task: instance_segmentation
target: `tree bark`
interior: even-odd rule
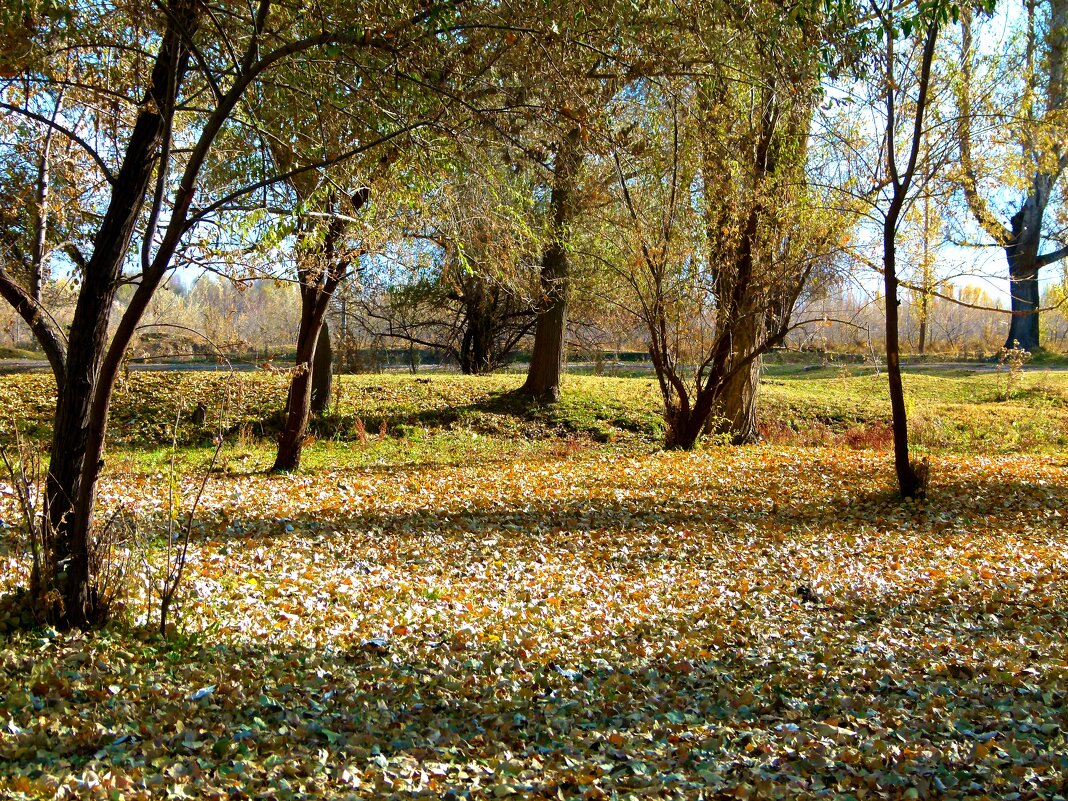
[[[689,396],[679,397],[666,416],[667,428],[665,435],[665,450],[692,450],[705,430],[713,408],[719,396],[719,392],[711,387],[706,387],[696,394],[691,404]]]
[[[542,305],[538,312],[535,335],[527,377],[521,392],[538,401],[555,402],[560,399],[560,379],[562,371],[564,348],[564,336],[566,325],[568,270],[568,257],[562,245],[554,242],[546,250],[543,256],[541,275]]]
[[[575,213],[574,196],[584,154],[580,151],[581,130],[577,126],[568,131],[561,139],[558,145],[550,203],[552,219],[551,240],[543,252],[541,272],[542,301],[539,305],[534,341],[527,377],[521,392],[538,401],[555,402],[560,398],[560,380],[563,362],[569,271],[569,260],[566,248],[567,229]]]
[[[895,469],[902,497],[909,498],[916,496],[921,487],[919,479],[910,462],[908,447],[907,416],[900,365],[898,279],[896,275],[896,251],[895,238],[899,207],[895,204],[884,222],[884,287],[885,299],[887,371],[891,406]]]
[[[333,355],[328,322],[324,319],[318,336],[312,364],[311,412],[315,414],[321,414],[328,408],[329,404],[333,378],[332,370],[333,364]]]
[[[759,438],[757,407],[757,400],[762,359],[756,358],[748,368],[740,371],[728,380],[714,409],[710,418],[716,424],[712,430],[716,433],[729,435],[731,443],[737,445],[757,442]]]
[[[298,470],[310,418],[312,394],[312,371],[318,341],[324,320],[328,298],[323,300],[316,288],[301,286],[301,317],[297,343],[296,363],[287,398],[285,423],[279,437],[275,463],[272,469],[277,472]]]
[[[1040,292],[1039,287],[1039,234],[1047,193],[1037,186],[1011,220],[1011,237],[1005,248],[1010,284],[1010,298],[1012,313],[1005,348],[1017,347],[1033,352],[1040,348],[1039,321]]]
[[[704,421],[698,420],[696,416],[687,409],[680,409],[667,417],[667,423],[664,446],[666,450],[692,450],[695,446],[703,431]]]
[[[757,419],[757,400],[762,359],[758,357],[753,359],[749,366],[731,375],[719,390],[706,426],[706,433],[715,433],[729,435],[731,443],[737,445],[756,442],[759,438]],[[733,326],[732,335],[735,358],[743,358],[751,354],[760,346],[763,333],[758,314],[749,314]]]
[[[110,311],[126,254],[158,160],[164,131],[189,59],[188,39],[195,27],[199,13],[194,3],[181,0],[175,3],[152,71],[151,84],[127,145],[121,167],[113,185],[109,205],[94,239],[93,252],[82,272],[82,283],[71,326],[64,375],[58,391],[46,492],[47,517],[54,543],[49,559],[52,576],[44,576],[37,591],[51,596],[53,589],[62,600],[45,611],[55,624],[67,627],[82,627],[98,623],[107,610],[100,607],[92,575],[91,530],[96,487],[103,464],[103,429],[115,375],[101,373],[107,348]]]

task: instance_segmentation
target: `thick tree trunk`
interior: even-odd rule
[[[317,414],[323,413],[329,405],[333,376],[332,372],[333,364],[333,355],[328,322],[324,319],[318,336],[314,355],[312,373],[311,404],[310,408],[312,413]]]
[[[692,450],[706,429],[713,408],[717,402],[718,394],[712,387],[706,387],[694,398],[691,406],[689,398],[679,398],[667,416],[667,430],[665,434],[665,450]]]
[[[541,272],[542,304],[538,311],[534,341],[527,377],[522,391],[536,400],[554,402],[560,398],[560,380],[563,364],[568,275],[568,258],[563,246],[554,242],[544,252]]]
[[[1012,315],[1005,348],[1019,347],[1032,353],[1040,348],[1039,323],[1039,316],[1038,312],[1040,301],[1038,270],[1014,270],[1014,260],[1010,259],[1010,286]]]
[[[1035,191],[1011,220],[1011,239],[1005,250],[1010,281],[1010,298],[1012,313],[1005,348],[1019,347],[1028,351],[1036,351],[1040,346],[1038,309],[1040,305],[1039,276],[1038,258],[1040,239],[1038,234],[1041,220],[1040,198]]]
[[[703,431],[705,425],[704,421],[698,421],[695,415],[691,413],[677,413],[672,417],[668,419],[664,446],[666,450],[692,450],[695,446]]]
[[[563,362],[569,271],[569,261],[565,242],[568,227],[574,215],[574,197],[583,156],[581,152],[581,130],[575,127],[562,137],[558,147],[550,203],[552,222],[551,240],[543,253],[541,273],[542,300],[539,305],[533,347],[526,381],[520,391],[536,400],[554,402],[560,397],[560,380]]]
[[[154,66],[151,86],[131,134],[119,173],[115,178],[110,203],[94,239],[93,252],[82,272],[82,282],[70,330],[64,377],[58,392],[46,493],[47,516],[53,539],[53,552],[47,555],[50,575],[35,577],[35,590],[46,605],[45,614],[60,626],[78,627],[96,624],[108,610],[101,608],[91,570],[96,556],[90,552],[96,489],[103,463],[104,429],[115,378],[114,370],[101,371],[107,350],[110,313],[125,257],[155,169],[166,123],[161,110],[172,113],[174,95],[184,73],[188,57],[188,37],[195,26],[197,12],[193,3],[176,3]]]
[[[749,366],[737,372],[729,378],[718,392],[706,425],[707,433],[729,434],[732,444],[744,444],[756,442],[759,438],[757,419],[757,399],[762,359],[758,357],[753,359]],[[749,314],[735,325],[732,332],[733,353],[732,359],[740,360],[750,355],[760,346],[764,331],[757,314]]]
[[[729,435],[732,444],[740,445],[757,442],[759,438],[757,411],[757,400],[759,385],[759,377],[762,360],[756,357],[749,367],[736,373],[725,385],[709,420],[715,424],[712,429],[716,433]]]
[[[287,399],[285,422],[280,436],[273,471],[294,471],[299,469],[303,445],[306,439],[311,410],[312,390],[312,371],[318,341],[324,322],[329,296],[315,288],[301,286],[301,317],[297,343],[296,364]]]

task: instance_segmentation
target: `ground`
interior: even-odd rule
[[[779,372],[764,388],[766,443],[741,449],[711,445],[691,454],[660,452],[653,388],[643,379],[570,378],[563,405],[524,417],[507,391],[518,379],[367,377],[344,382],[341,411],[320,422],[302,474],[268,476],[271,404],[281,403],[281,381],[248,378],[229,408],[221,468],[209,477],[195,523],[177,623],[166,639],[147,626],[143,575],[163,557],[170,463],[167,431],[179,409],[226,394],[210,377],[134,375],[117,402],[103,503],[140,522],[127,603],[105,632],[61,634],[42,627],[0,634],[0,797],[409,798],[1058,798],[1068,780],[1068,525],[1068,376],[1025,375],[1008,400],[996,374],[909,375],[917,448],[932,461],[930,500],[902,505],[893,497],[880,378],[833,370]],[[32,432],[47,427],[45,377],[21,376],[0,382],[0,393]],[[195,494],[211,449],[211,430],[180,432],[175,487],[186,498]],[[23,582],[27,567],[17,530],[0,536],[0,590]],[[9,494],[1,514],[16,521]]]

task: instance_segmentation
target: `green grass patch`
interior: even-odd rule
[[[570,439],[646,452],[660,447],[664,429],[661,400],[652,378],[566,375],[559,404],[535,404],[516,394],[523,377],[513,373],[481,377],[442,374],[416,376],[393,374],[344,376],[329,412],[313,420],[308,460],[353,465],[456,463],[466,458],[523,453],[540,443],[552,450]],[[222,430],[228,443],[228,470],[248,471],[268,468],[282,418],[288,379],[286,374],[149,372],[133,374],[116,390],[109,427],[109,447],[154,470],[168,463],[174,426],[178,423],[178,443],[198,461],[209,451],[212,439]],[[1013,452],[1063,446],[1068,440],[1068,373],[1031,370],[1019,374],[1006,401],[1006,375],[995,371],[922,367],[906,372],[905,385],[913,442],[931,450]],[[779,365],[766,371],[760,394],[760,422],[766,438],[785,444],[883,447],[889,416],[885,372],[862,366]],[[9,439],[15,426],[30,440],[48,440],[55,401],[54,383],[47,373],[0,376],[0,400],[10,412],[1,429]],[[198,427],[189,422],[198,402],[208,409],[206,424]]]
[[[8,346],[0,346],[0,359],[9,360],[43,360],[47,357],[42,353]]]

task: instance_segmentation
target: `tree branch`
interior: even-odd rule
[[[62,387],[65,378],[66,362],[66,342],[61,330],[46,314],[42,306],[34,300],[30,294],[10,276],[6,270],[0,268],[0,294],[26,322],[44,351],[48,360],[58,387]]]
[[[102,158],[86,141],[69,129],[45,116],[5,102],[0,101],[0,109],[4,109],[42,123],[59,132],[79,145],[92,159],[99,167],[103,173],[106,180],[109,184],[114,185],[115,177]]]

